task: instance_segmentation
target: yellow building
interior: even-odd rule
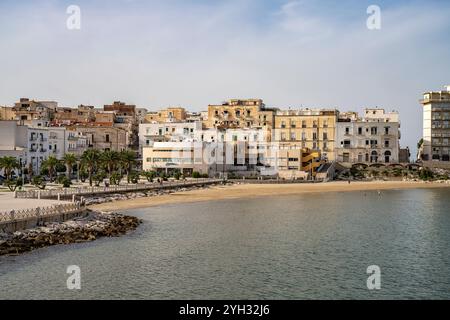
[[[336,122],[338,114],[338,110],[316,110],[306,109],[295,111],[278,111],[275,116],[274,127],[274,141],[279,143],[282,150],[285,145],[286,149],[292,148],[307,149],[321,152],[322,159],[329,161],[335,161],[335,152],[334,148],[335,144]]]
[[[207,119],[204,123],[206,128],[217,128],[221,129],[234,128],[264,128],[268,130],[272,128],[274,119],[275,109],[267,108],[261,99],[231,99],[219,105],[208,105],[208,115]]]
[[[155,112],[148,112],[146,116],[145,115],[145,120],[144,122],[150,123],[155,122],[159,123],[172,122],[181,122],[186,120],[187,114],[185,109],[181,107],[171,107]]]

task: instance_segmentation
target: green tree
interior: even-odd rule
[[[83,154],[81,158],[81,162],[82,166],[87,170],[90,187],[93,183],[93,175],[97,167],[100,160],[100,153],[98,150],[90,149],[91,150],[86,150]]]
[[[149,181],[147,182],[153,182],[154,178],[157,176],[155,171],[146,171],[141,174]]]
[[[56,169],[59,162],[57,158],[53,156],[50,156],[50,157],[43,161],[41,165],[41,168],[47,169],[50,181],[51,182],[53,182],[53,177],[54,177],[56,173]]]
[[[70,179],[73,172],[73,169],[76,164],[78,159],[77,158],[73,153],[68,153],[66,154],[65,154],[62,160],[66,167],[66,175],[68,179]]]
[[[32,180],[32,184],[40,189],[45,189],[46,185],[44,179],[43,180],[42,176],[34,176]]]
[[[119,153],[115,151],[106,151],[101,154],[100,159],[100,160],[102,164],[106,169],[107,170],[110,181],[111,181],[111,177],[117,167],[117,164],[120,159]]]
[[[5,178],[8,180],[12,179],[12,174],[14,170],[19,168],[20,167],[19,163],[15,157],[6,156],[1,158],[0,159],[0,170],[3,169],[5,174]]]
[[[122,166],[125,170],[127,175],[127,182],[130,183],[130,175],[133,169],[133,165],[135,164],[136,160],[136,153],[130,150],[125,150],[121,152],[120,153],[120,162]]]

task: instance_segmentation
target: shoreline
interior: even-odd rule
[[[336,181],[332,182],[309,184],[254,184],[244,183],[221,186],[215,186],[207,188],[176,192],[170,194],[109,202],[88,206],[93,210],[97,210],[106,212],[131,210],[164,205],[202,202],[218,200],[243,199],[257,198],[271,196],[283,196],[309,193],[336,192],[367,191],[383,190],[410,189],[450,188],[450,184],[446,183],[405,181],[382,181],[358,182]]]

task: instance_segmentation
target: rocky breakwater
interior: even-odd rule
[[[86,217],[73,219],[69,221],[58,223],[47,223],[43,226],[32,229],[10,233],[0,233],[0,256],[5,255],[16,255],[36,249],[54,245],[64,244],[79,243],[93,241],[101,237],[115,237],[123,235],[130,231],[134,230],[143,222],[139,219],[134,217],[113,213],[103,213],[90,211]]]

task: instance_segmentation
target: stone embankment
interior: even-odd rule
[[[83,200],[86,205],[92,205],[106,203],[116,201],[135,199],[137,198],[152,197],[171,194],[177,192],[182,192],[194,190],[206,189],[212,187],[209,185],[203,185],[201,186],[182,187],[171,189],[167,189],[153,190],[138,192],[126,193],[122,193],[102,195],[94,195],[89,197],[85,197]],[[227,183],[228,185],[233,183]]]
[[[5,255],[16,255],[36,249],[61,244],[79,243],[93,241],[101,237],[117,237],[136,229],[142,222],[139,218],[112,213],[89,212],[88,216],[81,218],[77,218],[69,221],[58,223],[47,223],[43,226],[32,229],[10,233],[0,233],[0,256]]]

